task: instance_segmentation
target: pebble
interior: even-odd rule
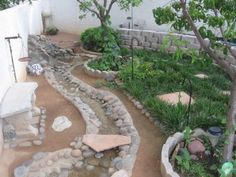
[[[80,161],[76,163],[75,166],[76,169],[80,169],[83,168],[83,163],[84,162]]]
[[[54,163],[50,160],[48,160],[47,163],[48,166],[50,166]]]
[[[99,159],[103,157],[105,155],[102,153],[97,153],[96,152],[95,157]]]
[[[91,171],[95,169],[95,167],[91,165],[87,165],[86,168],[86,170]]]
[[[81,156],[82,153],[81,152],[78,148],[77,150],[72,150],[71,154],[73,157],[77,157]]]
[[[36,161],[41,159],[45,157],[46,155],[47,154],[43,152],[39,152],[35,154],[34,154],[32,158],[34,158],[32,159]]]
[[[37,140],[33,141],[33,144],[38,146],[41,145],[42,145],[42,141],[40,140]]]

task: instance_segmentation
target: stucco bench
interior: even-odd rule
[[[34,82],[28,82],[24,83],[17,83],[8,88],[6,92],[1,101],[0,106],[0,146],[5,142],[17,140],[22,139],[26,140],[29,139],[35,139],[39,132],[37,128],[32,125],[32,122],[35,122],[34,119],[39,122],[38,117],[35,117],[35,112],[34,110],[38,108],[35,105],[35,99],[36,101],[35,91],[38,86],[38,84]],[[11,130],[5,129],[11,127]],[[1,152],[1,146],[0,149]]]
[[[7,91],[3,98],[1,105],[0,112],[0,118],[5,118],[18,114],[29,111],[31,111],[32,108],[34,103],[32,103],[34,100],[33,96],[35,91],[38,86],[38,84],[36,83],[32,83],[28,82],[30,83],[17,83],[10,87]]]

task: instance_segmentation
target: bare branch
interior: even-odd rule
[[[110,4],[109,5],[107,10],[106,11],[105,17],[106,16],[107,16],[110,12],[114,3],[118,1],[116,0],[111,0]]]

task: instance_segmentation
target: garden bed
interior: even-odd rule
[[[224,127],[226,119],[229,96],[224,92],[230,89],[231,83],[227,75],[215,65],[206,56],[194,60],[188,56],[184,56],[183,59],[179,60],[174,59],[172,55],[159,52],[140,50],[135,50],[134,55],[134,75],[132,80],[132,64],[130,60],[121,70],[119,73],[119,77],[123,82],[123,88],[142,103],[145,107],[161,124],[168,135],[178,131],[183,131],[187,124],[193,129],[198,127],[205,128],[216,125]],[[181,104],[172,105],[160,100],[157,97],[161,95],[176,92],[180,92],[183,91],[189,95],[190,90],[195,103],[191,105],[189,113],[188,111],[188,105]],[[191,85],[188,83],[190,79]],[[204,77],[198,77],[204,75]]]

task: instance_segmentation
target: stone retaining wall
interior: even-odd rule
[[[133,44],[134,44],[134,48],[142,49],[146,49],[157,50],[159,49],[163,41],[164,37],[170,34],[171,33],[164,32],[160,32],[148,30],[144,30],[130,29],[120,28],[118,30],[122,44],[123,45],[126,47],[130,47],[131,46],[132,38],[134,39]],[[191,48],[200,49],[200,45],[197,40],[195,36],[173,33],[171,35],[185,41],[189,42],[190,43],[185,46],[187,48]],[[175,47],[173,43],[171,41],[171,46],[169,50],[172,51],[176,48]]]
[[[169,137],[164,145],[163,144],[161,155],[161,171],[162,177],[179,177],[179,175],[175,172],[174,171],[172,166],[169,160],[169,158],[171,154],[175,148],[177,144],[181,142],[183,139],[183,134],[179,132],[178,132],[173,135],[174,136]]]

